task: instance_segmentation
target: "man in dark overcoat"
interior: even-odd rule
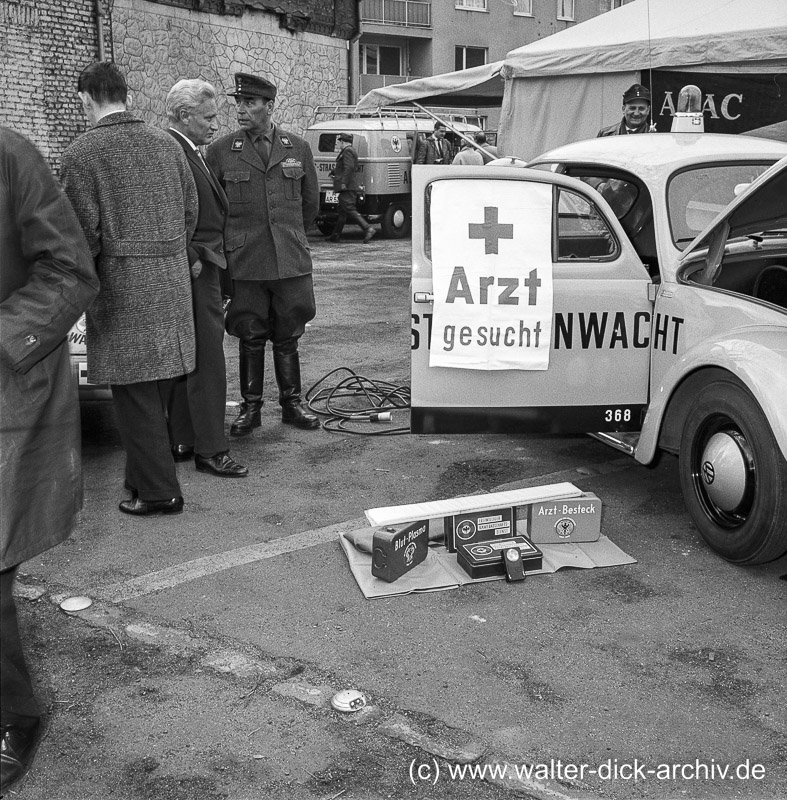
[[[82,504],[81,435],[76,380],[71,371],[66,335],[99,290],[95,267],[77,219],[43,158],[29,141],[7,128],[0,127],[0,473],[0,707],[2,727],[0,793],[24,774],[29,765],[40,727],[40,713],[24,658],[11,589],[20,564],[68,538]]]
[[[360,213],[357,208],[357,199],[361,188],[357,173],[358,155],[352,146],[353,138],[351,133],[339,133],[337,140],[340,149],[333,170],[333,189],[338,192],[339,204],[339,211],[332,234],[327,239],[334,242],[339,242],[342,231],[348,218],[356,222],[364,232],[363,242],[368,243],[375,234],[375,230]]]
[[[230,208],[225,234],[225,251],[233,283],[233,297],[226,316],[226,331],[239,339],[239,366],[242,401],[239,415],[231,426],[230,435],[243,436],[260,427],[266,342],[271,340],[283,422],[305,429],[319,428],[319,419],[301,408],[301,378],[298,344],[307,324],[316,314],[312,277],[312,263],[306,231],[312,225],[319,208],[319,186],[310,146],[301,138],[272,122],[277,87],[262,77],[237,72],[234,90],[228,94],[235,98],[240,129],[211,143],[206,156],[229,198]]]
[[[69,145],[62,157],[61,177],[96,261],[101,289],[86,318],[88,381],[111,384],[120,436],[126,453],[125,485],[133,496],[118,505],[122,512],[139,516],[157,513],[180,513],[184,505],[170,446],[165,413],[161,402],[159,382],[191,372],[195,366],[195,339],[187,245],[196,225],[198,208],[196,187],[183,150],[168,133],[147,124],[126,110],[127,88],[124,76],[112,62],[97,62],[84,69],[78,80],[78,93],[92,128]]]
[[[624,92],[622,105],[623,117],[619,122],[601,129],[597,134],[597,138],[619,135],[637,134],[650,132],[651,128],[648,120],[651,106],[651,94],[647,87],[640,84],[633,84]]]
[[[221,477],[246,477],[249,470],[230,456],[224,425],[226,402],[226,367],[223,347],[224,327],[221,274],[227,270],[223,234],[229,206],[225,193],[197,146],[209,144],[218,129],[216,91],[210,83],[200,79],[179,80],[169,91],[166,102],[169,130],[184,152],[196,184],[199,201],[199,214],[196,228],[188,246],[188,256],[191,269],[196,341],[196,369],[187,375],[170,381],[164,398],[173,453],[175,461],[185,461],[193,455],[197,471]]]

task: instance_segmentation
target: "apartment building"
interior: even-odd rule
[[[353,45],[358,50],[351,63],[357,65],[357,73],[351,76],[351,102],[355,101],[371,89],[500,60],[511,50],[555,33],[631,1],[627,0],[361,0],[361,36]]]

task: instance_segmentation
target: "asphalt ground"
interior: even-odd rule
[[[785,559],[746,570],[728,565],[705,548],[684,511],[673,458],[647,469],[587,437],[363,435],[407,426],[406,411],[395,411],[393,422],[354,425],[360,433],[296,430],[279,422],[272,374],[267,384],[262,430],[232,443],[232,454],[251,468],[247,480],[224,480],[197,473],[189,462],[178,466],[187,507],[180,516],[133,520],[119,513],[123,459],[110,403],[83,403],[85,507],[71,540],[25,565],[18,589],[22,628],[48,724],[32,770],[7,796],[39,800],[152,799],[197,800],[439,798],[699,798],[779,798],[787,796],[787,721],[785,717]],[[637,563],[592,570],[564,570],[517,584],[491,581],[440,592],[367,600],[355,584],[337,535],[364,525],[364,509],[568,480],[603,499],[602,531]],[[318,313],[301,343],[305,389],[348,368],[371,379],[406,387],[409,379],[409,242],[361,241],[351,228],[340,246],[312,238]],[[333,711],[330,697],[347,687],[362,691],[368,705],[356,713]],[[237,395],[237,342],[227,337],[230,423]],[[88,610],[66,615],[57,604],[75,594],[94,599]]]

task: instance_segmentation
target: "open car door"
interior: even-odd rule
[[[580,181],[550,172],[500,167],[425,167],[414,170],[411,377],[411,429],[415,434],[486,431],[551,432],[638,431],[648,399],[651,346],[671,347],[668,335],[652,317],[652,281],[607,203]]]

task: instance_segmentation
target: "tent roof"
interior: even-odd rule
[[[504,77],[529,77],[553,75],[616,72],[707,64],[735,64],[774,60],[783,64],[787,53],[787,2],[780,0],[636,0],[570,28],[509,52],[504,61]]]
[[[446,107],[499,107],[503,98],[503,83],[500,74],[503,62],[499,61],[477,67],[414,80],[409,82],[382,87],[369,92],[360,99],[356,107],[356,111],[370,111],[385,106],[416,101],[423,105]]]

